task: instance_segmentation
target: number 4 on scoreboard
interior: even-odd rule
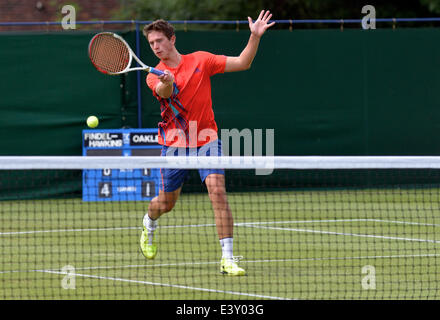
[[[100,182],[98,188],[98,196],[101,198],[111,198],[112,196],[112,183],[110,182]]]

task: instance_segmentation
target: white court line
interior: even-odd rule
[[[387,259],[402,258],[419,257],[423,258],[432,257],[440,257],[440,253],[438,254],[415,254],[389,255],[367,256],[343,257],[308,258],[277,259],[251,260],[241,260],[240,263],[262,263],[285,262],[296,262],[319,261],[347,260],[377,259]],[[75,268],[75,270],[88,270],[117,269],[140,268],[168,267],[177,267],[188,266],[205,265],[218,264],[218,261],[212,262],[191,262],[173,263],[151,264],[116,266],[104,266]],[[49,269],[45,271],[58,271],[58,269],[54,269],[50,270]],[[36,270],[28,270],[31,271],[38,271]]]
[[[49,233],[53,233],[76,232],[82,232],[105,231],[110,231],[133,230],[142,230],[142,226],[138,226],[136,227],[123,227],[101,228],[93,228],[71,229],[65,229],[43,230],[37,230],[9,232],[0,232],[0,236],[3,235],[17,235],[28,234]],[[208,227],[215,227],[215,224],[198,224],[196,225],[184,225],[164,226],[160,226],[161,229],[175,228]]]
[[[110,231],[133,230],[142,230],[142,225],[137,227],[123,227],[101,228],[93,228],[71,229],[66,229],[44,230],[25,231],[7,232],[0,232],[0,235],[17,235],[28,234],[49,233],[53,233],[76,232],[81,232],[104,231]],[[194,227],[198,227],[215,226],[215,224],[207,224],[203,225],[193,225],[171,226],[163,226],[160,228],[175,228]]]
[[[366,218],[362,219],[343,219],[321,220],[305,220],[299,221],[301,220],[279,221],[270,221],[248,222],[236,223],[237,226],[252,224],[252,225],[265,224],[299,224],[303,223],[307,224],[312,223],[310,224],[317,223],[327,223],[350,222],[375,222],[388,223],[403,224],[412,225],[429,226],[433,226],[440,227],[440,224],[422,223],[418,222],[414,222],[394,220],[378,219],[373,219]]]
[[[425,258],[432,257],[440,257],[440,254],[426,254],[388,255],[366,256],[344,257],[336,257],[314,258],[301,258],[261,260],[242,260],[241,263],[262,263],[285,262],[296,262],[319,261],[346,260],[378,259],[410,258],[417,257]],[[104,270],[117,269],[140,268],[169,267],[193,266],[198,265],[203,265],[218,264],[218,261],[213,261],[209,262],[191,262],[173,263],[151,264],[132,265],[112,266],[81,267],[75,267],[75,270]],[[13,270],[9,271],[0,271],[0,274],[24,272],[37,272],[42,270]],[[47,269],[44,271],[52,271],[56,272],[60,269]]]
[[[280,259],[250,260],[242,260],[241,263],[263,263],[286,262],[295,262],[324,261],[347,260],[379,259],[413,258],[416,257],[424,258],[433,257],[440,257],[440,254],[403,254],[401,255],[388,255],[366,256],[344,257],[307,258]],[[218,264],[218,260],[214,262],[191,262],[173,263],[151,264],[112,266],[81,267],[75,267],[75,270],[111,270],[118,269],[141,268],[168,267],[177,267],[188,266],[203,265]],[[32,270],[16,270],[0,271],[0,274],[18,273],[37,272],[57,273],[64,274],[58,269],[48,269],[44,270],[38,269]]]
[[[440,240],[423,239],[399,237],[376,235],[363,234],[347,233],[328,231],[317,230],[305,229],[291,228],[271,227],[256,225],[244,225],[248,227],[275,230],[290,231],[310,233],[314,233],[334,235],[350,236],[359,237],[374,238],[392,240],[412,241],[417,242],[440,243]]]
[[[426,226],[440,226],[440,224],[434,224],[413,222],[399,221],[393,220],[371,219],[336,219],[332,220],[306,220],[300,221],[296,220],[284,221],[269,221],[247,222],[242,222],[233,224],[236,226],[248,226],[266,224],[287,224],[316,223],[326,223],[349,222],[378,222],[402,224]],[[101,228],[93,228],[71,229],[40,230],[21,231],[9,232],[0,232],[0,236],[5,235],[18,235],[27,234],[50,233],[77,232],[106,231],[134,230],[138,229],[140,230],[143,228],[140,226],[138,227],[123,227]],[[160,226],[158,226],[162,229],[173,228],[181,228],[204,227],[214,227],[216,224],[193,224],[189,225]]]
[[[60,272],[56,271],[46,270],[35,270],[39,272],[57,274],[73,276],[98,279],[124,282],[142,284],[157,286],[176,288],[182,289],[199,291],[208,292],[229,294],[233,295],[246,296],[256,298],[276,300],[293,300],[288,298],[282,297],[271,296],[263,295],[248,293],[232,291],[204,288],[188,286],[172,284],[164,283],[160,283],[147,281],[135,280],[120,278],[91,275],[75,273]]]
[[[28,234],[49,233],[55,233],[74,232],[78,232],[99,231],[116,231],[121,230],[140,229],[141,231],[141,227],[119,227],[117,228],[99,228],[77,229],[66,229],[44,230],[25,231],[9,232],[0,232],[0,235],[17,235]]]

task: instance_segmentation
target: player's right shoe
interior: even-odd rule
[[[225,275],[234,276],[244,276],[246,273],[244,269],[238,266],[236,262],[238,262],[238,257],[233,257],[232,259],[224,258],[221,259],[220,268],[220,272]]]
[[[157,253],[157,246],[155,243],[151,244],[149,244],[148,230],[144,227],[140,238],[140,246],[142,254],[148,259],[154,259]]]

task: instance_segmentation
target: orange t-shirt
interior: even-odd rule
[[[218,73],[223,73],[226,65],[226,56],[222,55],[215,55],[208,52],[199,51],[186,55],[181,55],[181,60],[179,65],[175,68],[171,68],[167,66],[161,61],[155,68],[162,70],[168,69],[174,76],[175,80],[173,93],[170,98],[164,99],[157,95],[155,90],[156,86],[160,81],[156,75],[149,73],[146,79],[147,84],[161,104],[161,113],[162,121],[158,125],[159,129],[158,131],[159,144],[178,147],[198,147],[217,139],[217,127],[214,117],[214,113],[212,108],[211,85],[210,77]]]

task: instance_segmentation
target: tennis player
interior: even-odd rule
[[[256,54],[261,37],[275,22],[269,23],[272,13],[263,10],[254,22],[248,17],[251,34],[248,43],[239,56],[226,56],[200,51],[184,55],[179,53],[175,46],[176,38],[172,25],[162,19],[145,26],[143,32],[153,52],[161,60],[156,69],[164,70],[165,74],[159,77],[153,74],[148,74],[146,81],[153,94],[160,101],[162,122],[159,123],[159,142],[162,146],[162,156],[222,156],[221,142],[217,135],[217,128],[212,107],[210,76],[221,73],[241,71],[249,69]],[[200,178],[206,185],[213,208],[218,235],[222,250],[222,258],[220,264],[220,273],[235,276],[245,275],[245,270],[237,265],[237,260],[233,255],[233,219],[226,195],[224,170],[205,170],[199,169]],[[140,241],[142,252],[147,259],[154,259],[157,252],[157,246],[154,240],[154,233],[158,225],[157,221],[161,215],[172,210],[179,196],[184,182],[188,174],[188,170],[178,169],[161,169],[162,185],[158,196],[152,199],[143,220],[143,230]]]

